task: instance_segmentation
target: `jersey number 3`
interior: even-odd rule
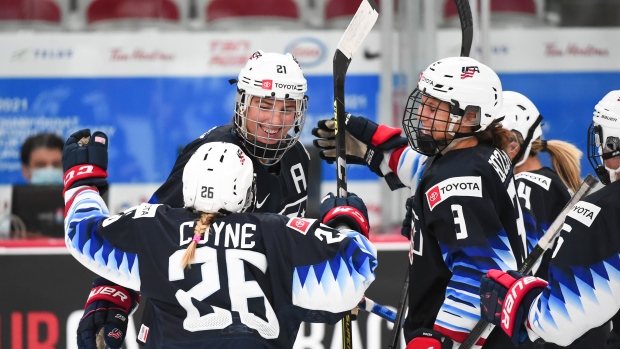
[[[272,308],[259,285],[256,281],[246,281],[244,262],[251,264],[265,273],[267,268],[266,258],[263,254],[252,251],[230,249],[225,251],[229,294],[231,302],[231,310],[239,313],[241,323],[257,331],[263,338],[270,339],[279,337],[279,322]],[[182,324],[185,329],[192,332],[224,329],[233,323],[231,311],[215,306],[211,306],[215,312],[201,316],[198,309],[192,304],[191,297],[201,302],[220,289],[219,268],[217,257],[217,250],[207,246],[196,248],[195,258],[192,264],[202,263],[200,270],[202,277],[202,281],[187,291],[180,290],[176,292],[176,297],[181,306],[187,311],[187,316]],[[181,263],[185,250],[178,250],[169,259],[169,281],[175,281],[184,279],[184,273]],[[249,312],[247,298],[263,297],[267,321]]]

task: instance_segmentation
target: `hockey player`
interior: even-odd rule
[[[526,96],[514,91],[503,91],[504,103],[499,119],[504,127],[512,132],[510,143],[505,150],[513,162],[515,175],[515,184],[524,218],[524,223],[527,235],[527,253],[529,254],[568,201],[572,193],[576,191],[580,184],[580,159],[583,153],[570,143],[558,140],[543,140],[541,122],[543,118],[536,107]],[[546,280],[546,271],[552,250],[543,257],[543,262],[536,275]],[[543,166],[538,156],[539,152],[547,152],[550,156],[554,169]]]
[[[558,246],[548,268],[548,282],[532,276],[525,276],[513,271],[507,272],[492,270],[482,277],[480,293],[482,302],[483,318],[503,329],[514,343],[521,343],[528,335],[531,340],[540,339],[563,346],[568,345],[588,331],[605,323],[620,309],[620,291],[618,271],[620,267],[620,219],[618,212],[620,185],[617,176],[620,171],[620,89],[607,94],[595,107],[593,120],[588,132],[588,159],[605,187],[589,195],[573,207],[566,217],[561,235],[562,241]]]
[[[515,182],[526,229],[528,255],[530,253],[569,200],[580,184],[580,160],[582,152],[570,143],[558,140],[546,140],[542,138],[541,116],[535,105],[526,97],[518,92],[504,91],[504,105],[500,117],[503,127],[509,129],[513,134],[509,145],[506,151],[514,162]],[[602,348],[609,331],[603,326],[589,332],[566,348],[577,349]],[[549,262],[554,251],[552,248],[545,252],[539,263],[533,267],[534,275],[546,280]],[[543,167],[538,155],[541,152],[548,152],[554,168]],[[548,349],[560,347],[551,343],[534,344],[534,347]]]
[[[406,186],[415,189],[415,195],[409,200],[411,225],[409,308],[404,327],[407,349],[450,348],[459,346],[480,318],[478,287],[479,277],[492,268],[507,270],[517,267],[523,259],[525,234],[519,210],[510,159],[502,149],[509,144],[510,133],[494,121],[502,107],[502,90],[499,78],[490,68],[470,58],[452,57],[433,62],[420,76],[418,86],[409,97],[402,122],[410,147],[397,129],[376,124],[362,117],[347,116],[347,129],[353,141],[347,143],[347,154],[359,163],[365,163],[376,173],[385,178],[391,188]],[[316,145],[323,148],[322,158],[330,159],[333,155],[329,122],[323,120],[314,131]],[[488,348],[502,348],[502,336],[487,339],[486,332],[478,344]]]
[[[139,290],[152,300],[155,317],[146,348],[292,348],[301,321],[334,323],[357,304],[375,277],[376,251],[366,238],[368,231],[367,211],[362,201],[352,193],[347,199],[326,198],[321,205],[323,221],[329,225],[338,225],[340,230],[332,229],[316,220],[272,214],[244,213],[255,199],[254,171],[250,159],[236,144],[213,142],[200,146],[187,162],[182,177],[184,209],[160,204],[142,204],[111,217],[97,189],[106,185],[107,167],[107,138],[104,133],[82,130],[73,134],[66,143],[63,159],[66,170],[65,195],[65,241],[72,255],[89,269],[120,285],[96,287],[91,293],[88,303],[101,299],[113,300],[127,312],[131,310],[132,290]],[[87,141],[81,147],[79,141],[87,137]],[[337,206],[339,201],[350,206]]]
[[[203,144],[213,142],[226,142],[240,146],[248,156],[255,168],[257,187],[257,198],[253,211],[278,213],[292,217],[305,215],[307,195],[307,185],[306,176],[308,172],[309,156],[302,144],[298,142],[304,123],[307,110],[307,83],[299,64],[291,54],[268,53],[259,50],[252,55],[245,66],[240,72],[237,83],[237,92],[233,119],[230,124],[213,128],[186,146],[179,156],[167,180],[156,191],[148,203],[165,204],[175,207],[183,207],[182,182],[183,169],[191,155]],[[119,333],[124,338],[128,322],[120,322],[115,314],[120,313],[122,319],[128,316],[108,301],[102,300],[86,308],[78,329],[78,336],[91,342],[101,326],[116,324]],[[150,304],[146,301],[138,341],[142,344],[147,341],[152,313]],[[93,283],[94,287],[110,284],[107,280],[98,279]],[[114,337],[105,339],[115,341]]]

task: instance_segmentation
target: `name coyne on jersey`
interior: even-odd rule
[[[568,214],[568,216],[576,220],[589,227],[590,227],[596,217],[600,211],[600,207],[587,202],[579,201],[581,202],[576,203]]]
[[[546,190],[548,191],[550,187],[551,179],[548,177],[533,173],[527,172],[522,172],[520,173],[515,175],[515,180],[521,179],[525,179],[542,187]]]
[[[508,155],[503,151],[496,148],[491,155],[488,161],[497,172],[502,182],[505,182],[507,176],[511,169],[512,164],[510,159]]]
[[[430,210],[445,200],[453,196],[459,196],[482,197],[481,180],[481,176],[463,176],[461,177],[456,177],[445,180],[432,187],[426,192],[427,200]]]
[[[221,246],[234,248],[249,249],[253,248],[255,244],[254,237],[253,237],[256,230],[256,225],[251,223],[239,224],[227,224],[224,222],[214,222],[211,226],[213,233],[209,232],[204,234],[198,244],[203,245],[208,243],[212,246]],[[195,221],[192,221],[181,224],[180,229],[180,246],[191,243],[194,232],[193,233]]]

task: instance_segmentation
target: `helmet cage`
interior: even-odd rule
[[[612,136],[606,137],[603,133],[603,127],[592,122],[588,130],[588,142],[587,153],[588,159],[595,172],[603,184],[609,184],[611,181],[610,175],[604,164],[604,160],[606,160],[620,155],[620,138]]]
[[[306,95],[301,99],[266,97],[249,94],[242,90],[238,90],[234,121],[238,135],[241,139],[247,152],[254,157],[262,161],[264,165],[271,166],[280,161],[285,152],[298,142],[304,125],[308,106]],[[283,110],[275,110],[279,106],[283,106]],[[290,105],[294,107],[289,109]]]
[[[418,152],[424,155],[431,156],[435,155],[444,149],[455,139],[473,135],[475,133],[459,133],[461,126],[469,126],[474,128],[480,125],[481,115],[481,108],[477,106],[466,106],[465,109],[461,109],[458,101],[454,100],[447,102],[439,99],[417,88],[410,95],[407,101],[402,120],[402,126],[411,147]],[[436,119],[439,111],[447,112],[449,115],[447,120]],[[432,120],[430,126],[425,126],[422,122],[422,118]],[[439,101],[439,107],[428,104],[428,100]],[[439,124],[446,124],[442,131],[435,127]],[[423,112],[427,107],[430,112],[425,112],[426,115],[422,116]],[[462,117],[465,115],[469,116],[466,118]]]

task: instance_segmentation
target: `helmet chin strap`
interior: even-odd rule
[[[445,153],[452,149],[458,144],[463,141],[472,137],[473,136],[464,136],[466,137],[455,138],[443,149],[439,152],[441,152],[441,154],[445,155]]]
[[[617,169],[611,169],[606,166],[605,167],[609,175],[610,183],[612,183],[618,179],[618,173],[620,173],[620,167]]]

